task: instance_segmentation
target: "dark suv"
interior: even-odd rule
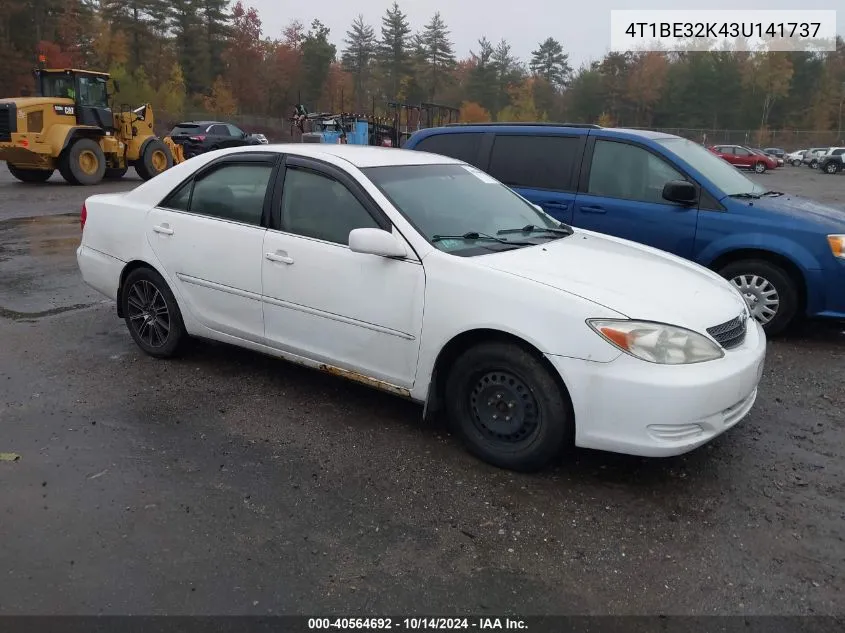
[[[845,168],[845,147],[832,147],[827,153],[818,157],[818,167],[820,171],[830,174],[835,174]]]
[[[215,121],[180,122],[170,133],[171,139],[176,143],[182,145],[186,159],[209,151],[230,147],[265,144],[261,137],[248,134],[236,126],[227,123]]]

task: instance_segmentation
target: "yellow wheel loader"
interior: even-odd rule
[[[185,160],[180,147],[167,138],[160,139],[154,135],[154,114],[151,106],[147,104],[133,110],[127,108],[115,113],[109,103],[108,74],[76,69],[46,69],[42,67],[34,71],[38,96],[0,99],[0,160],[5,161],[11,174],[24,183],[39,183],[47,181],[57,168],[67,182],[74,185],[94,185],[105,179],[121,179],[132,166],[143,180],[148,180],[177,163]]]

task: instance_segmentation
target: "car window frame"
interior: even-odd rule
[[[491,133],[486,153],[484,165],[482,169],[489,174],[496,140],[500,137],[522,137],[526,138],[545,137],[559,138],[575,138],[578,142],[570,170],[568,188],[551,188],[511,184],[500,181],[512,188],[526,189],[543,192],[573,194],[577,192],[579,181],[579,173],[582,161],[578,159],[583,156],[588,136],[575,130],[557,130],[551,128],[535,133],[526,133],[528,130],[514,131],[498,131]]]
[[[474,166],[485,171],[489,164],[490,154],[494,133],[475,130],[467,130],[461,129],[452,131],[440,131],[436,133],[426,135],[414,143],[413,150],[441,155],[458,160]],[[470,135],[479,136],[479,145],[475,153],[474,161],[468,161],[446,154],[430,151],[419,146],[429,140],[439,139],[443,137],[454,137],[467,136]]]
[[[398,234],[405,242],[410,250],[406,258],[396,258],[418,263],[422,260],[412,243],[394,223],[360,182],[345,170],[327,161],[315,158],[292,154],[283,154],[279,165],[268,218],[268,230],[300,239],[309,240],[341,248],[349,249],[348,244],[340,244],[289,232],[282,227],[281,214],[285,180],[288,169],[304,169],[334,180],[345,186],[376,222],[378,227],[392,234]]]
[[[202,167],[184,179],[176,186],[156,205],[157,209],[178,213],[194,217],[200,217],[237,225],[265,230],[269,227],[273,201],[283,158],[281,154],[270,152],[238,152],[217,158]],[[225,167],[233,165],[256,165],[271,166],[271,171],[265,193],[260,224],[254,224],[208,214],[191,211],[195,183],[200,180]],[[191,186],[188,202],[188,209],[179,209],[167,205],[171,200],[182,191],[185,186]]]
[[[727,212],[727,208],[719,202],[719,198],[706,189],[690,172],[677,162],[662,154],[646,144],[635,140],[624,138],[616,138],[609,136],[589,135],[580,167],[577,195],[596,195],[589,193],[588,188],[593,156],[596,142],[603,141],[630,145],[644,150],[667,163],[677,172],[682,174],[685,178],[689,182],[696,188],[698,200],[694,207],[700,211]],[[616,200],[649,204],[663,204],[658,203],[628,200],[620,198],[611,198]],[[664,206],[675,207],[681,206],[667,201]]]

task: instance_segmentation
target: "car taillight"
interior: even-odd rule
[[[206,136],[204,135],[200,135],[196,136],[192,136],[188,138],[190,139],[188,140],[201,142],[205,140]]]
[[[85,204],[83,202],[83,204],[80,215],[80,224],[81,230],[84,230],[84,228],[87,218],[87,209]]]

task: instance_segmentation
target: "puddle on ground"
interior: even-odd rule
[[[17,256],[73,256],[81,238],[79,218],[76,213],[28,218],[18,218],[0,221],[0,262],[8,261]]]

